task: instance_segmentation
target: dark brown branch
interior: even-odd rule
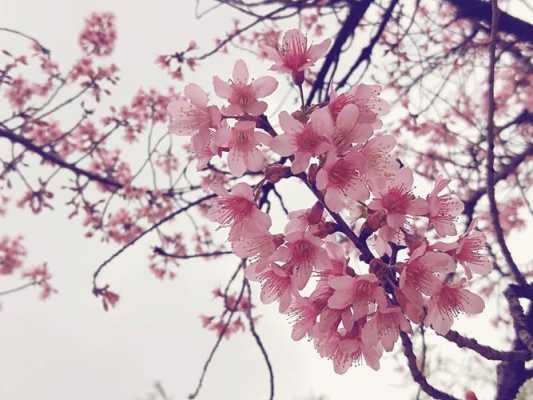
[[[109,257],[102,263],[98,267],[93,274],[93,293],[97,294],[95,291],[97,288],[96,281],[98,276],[106,265],[108,264],[143,237],[149,233],[157,229],[162,225],[171,220],[180,214],[185,212],[190,209],[216,196],[215,194],[211,194],[198,199],[175,211],[159,221],[127,243]]]
[[[268,369],[269,375],[269,383],[270,391],[269,400],[274,400],[274,377],[273,368],[269,357],[261,338],[257,332],[255,326],[254,319],[252,313],[252,307],[249,307],[246,312],[246,316],[249,322],[250,330],[262,354]],[[248,279],[245,282],[249,300],[252,298],[251,289]]]
[[[489,201],[491,217],[497,241],[501,249],[502,253],[515,280],[522,285],[526,285],[527,283],[524,277],[514,259],[507,245],[499,216],[499,212],[496,201],[495,189],[496,183],[494,167],[494,158],[495,138],[496,132],[494,118],[496,107],[494,94],[495,88],[496,44],[500,13],[495,0],[493,0],[491,29],[489,49],[489,60],[488,83],[489,84],[488,97],[487,134],[487,193]]]
[[[451,4],[455,6],[457,10],[457,14],[458,18],[462,18],[471,19],[483,22],[489,27],[491,23],[491,6],[489,1],[473,0],[446,0]],[[500,11],[499,30],[514,35],[522,41],[526,42],[533,43],[533,25],[525,21],[504,12]]]
[[[3,137],[13,143],[20,144],[26,149],[40,156],[44,160],[52,163],[60,167],[68,170],[72,172],[76,175],[85,177],[92,181],[94,181],[111,188],[116,189],[122,188],[122,184],[114,180],[97,174],[79,167],[73,163],[70,163],[64,160],[55,154],[44,150],[40,147],[36,145],[30,140],[11,131],[0,126],[0,137]]]
[[[400,335],[404,350],[404,354],[407,359],[409,369],[414,380],[421,388],[425,393],[434,398],[438,400],[458,400],[458,399],[440,390],[429,384],[426,378],[423,373],[419,369],[417,364],[416,355],[414,354],[413,345],[408,335],[404,332],[400,332]]]
[[[234,306],[229,310],[229,314],[225,324],[219,334],[216,341],[207,358],[203,366],[201,375],[197,384],[196,388],[194,392],[188,395],[188,399],[195,399],[198,395],[200,391],[207,372],[210,364],[229,326],[234,315],[237,310],[237,308],[241,301],[244,293],[245,287],[245,281],[243,278],[241,289],[238,298],[237,298]],[[240,270],[240,267],[237,269]]]
[[[154,253],[166,257],[177,259],[186,259],[201,258],[216,257],[218,256],[234,254],[232,251],[217,251],[200,253],[183,255],[181,254],[175,254],[169,253],[160,247],[154,247]]]
[[[350,7],[350,11],[344,23],[338,32],[335,40],[323,63],[306,101],[306,105],[309,106],[312,104],[314,96],[324,84],[326,76],[331,66],[340,55],[343,45],[354,32],[371,4],[373,0],[362,0],[360,1],[353,1]]]
[[[368,45],[364,48],[362,50],[359,56],[353,64],[350,69],[340,81],[337,85],[337,89],[341,88],[346,84],[351,76],[359,66],[364,61],[370,62],[373,49],[378,42],[392,16],[392,12],[398,3],[398,0],[391,0],[388,7],[383,15],[377,31],[370,41]]]
[[[494,182],[495,184],[507,178],[511,175],[516,172],[517,169],[528,157],[533,156],[533,143],[530,143],[523,151],[512,158],[510,162],[494,175]],[[487,193],[487,188],[483,187],[472,193],[468,199],[464,201],[464,214],[471,220],[473,216],[475,208],[480,199]]]
[[[467,348],[474,351],[489,360],[498,360],[515,361],[520,360],[525,361],[531,359],[531,354],[526,351],[499,351],[489,346],[478,343],[476,339],[465,337],[453,330],[451,330],[443,337],[454,343],[461,348]]]

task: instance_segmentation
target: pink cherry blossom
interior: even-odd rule
[[[271,225],[271,220],[269,215],[259,210],[254,202],[253,191],[251,187],[245,183],[239,183],[233,187],[231,193],[225,192],[220,192],[214,200],[212,205],[208,213],[208,218],[215,222],[219,223],[221,227],[231,227],[229,235],[230,242],[249,235],[261,235],[268,231]]]
[[[258,98],[267,97],[275,91],[278,85],[277,81],[273,77],[266,76],[253,80],[249,83],[249,74],[247,66],[243,60],[237,60],[234,67],[232,77],[234,79],[226,83],[217,76],[213,77],[213,84],[217,95],[222,98],[227,99],[230,105],[222,108],[223,114],[238,116],[245,114],[256,116],[263,114],[267,108],[267,103],[263,101],[258,101]]]
[[[238,121],[234,127],[230,128],[227,124],[223,124],[217,131],[215,141],[217,146],[229,148],[228,161],[229,170],[235,176],[241,177],[247,170],[257,172],[263,169],[265,160],[263,153],[256,147],[260,144],[266,144],[270,143],[270,136],[265,133],[255,130],[255,122],[251,121]]]
[[[399,170],[399,166],[396,160],[390,154],[395,147],[396,141],[394,137],[390,135],[380,135],[372,138],[359,149],[365,161],[363,172],[371,187],[377,189],[382,188],[389,182],[394,180]]]
[[[368,207],[372,210],[382,210],[386,212],[386,221],[389,227],[396,229],[402,227],[406,220],[407,215],[418,216],[427,214],[428,210],[428,206],[426,201],[412,194],[413,174],[411,170],[403,167],[397,174],[395,180],[387,183],[384,188],[375,191],[376,198],[370,202]]]
[[[367,322],[363,328],[362,335],[363,341],[369,344],[376,345],[380,343],[386,351],[392,351],[395,343],[398,340],[400,331],[412,333],[411,327],[408,321],[405,317],[400,307],[394,306],[390,306],[383,309],[379,308]]]
[[[279,300],[279,311],[284,312],[289,308],[292,298],[292,286],[290,273],[284,268],[275,263],[271,263],[258,274],[251,274],[247,272],[248,279],[260,282],[261,288],[260,298],[263,303],[268,304]]]
[[[325,202],[329,209],[337,213],[347,206],[347,203],[367,200],[370,194],[360,173],[361,168],[363,161],[360,153],[353,151],[342,158],[337,157],[333,152],[329,152],[327,158],[326,162],[316,175],[316,184],[318,189],[325,192]]]
[[[213,128],[217,128],[221,118],[220,113],[217,107],[208,105],[208,96],[197,84],[188,84],[184,90],[185,98],[180,98],[171,102],[168,106],[167,110],[171,119],[169,127],[170,132],[180,135],[190,136],[202,129]]]
[[[431,246],[434,249],[448,253],[459,263],[464,267],[466,275],[468,279],[472,279],[472,271],[482,276],[490,273],[492,269],[492,265],[486,253],[486,240],[485,235],[481,232],[474,230],[477,221],[474,219],[465,232],[458,238],[457,242],[449,243],[438,242]]]
[[[456,218],[463,210],[464,206],[457,196],[451,194],[439,196],[439,193],[448,185],[449,180],[440,178],[436,182],[433,190],[426,198],[429,208],[429,222],[431,227],[432,225],[440,236],[452,236],[457,234],[456,228],[454,223]]]
[[[441,275],[453,272],[455,270],[455,266],[451,257],[444,253],[434,252],[428,252],[422,255],[413,253],[410,260],[406,263],[401,263],[400,288],[403,294],[412,302],[419,305],[423,305],[422,294],[429,296],[437,291],[441,282],[437,274]]]
[[[309,280],[314,269],[320,269],[326,267],[329,261],[325,250],[321,248],[322,241],[309,232],[296,231],[287,234],[286,237],[287,244],[277,249],[272,256],[272,260],[284,262],[283,267],[290,269],[295,287],[299,290],[303,289]]]
[[[272,150],[282,156],[288,157],[294,154],[294,159],[292,163],[291,169],[294,174],[300,173],[306,170],[309,164],[311,157],[320,155],[324,153],[330,148],[329,138],[334,128],[318,114],[313,114],[310,121],[304,125],[286,112],[280,112],[279,118],[280,124],[285,134],[277,136],[273,139],[270,146]]]
[[[337,118],[340,113],[348,104],[354,104],[357,108],[357,112],[356,116],[357,124],[362,131],[373,130],[382,126],[379,116],[386,114],[389,110],[389,104],[379,97],[382,89],[379,85],[372,85],[360,84],[353,87],[346,93],[338,95],[334,92],[331,93],[330,100],[328,106],[334,118]]]
[[[374,274],[367,274],[354,277],[347,276],[333,277],[329,278],[329,284],[334,290],[334,294],[328,299],[328,306],[333,309],[344,309],[351,305],[353,309],[352,322],[367,315],[372,311],[371,307],[377,305],[385,307],[387,303],[385,292],[378,279]]]
[[[319,59],[325,55],[330,45],[331,40],[327,39],[319,44],[308,46],[307,39],[297,28],[286,31],[280,44],[275,48],[264,45],[262,47],[268,58],[276,63],[270,69],[292,74],[293,79],[296,84],[301,84],[304,79],[304,70],[312,65]]]
[[[319,314],[320,308],[314,301],[308,298],[297,297],[292,303],[288,311],[289,316],[292,320],[293,328],[291,336],[293,340],[297,341],[310,334],[316,322],[316,320]]]
[[[463,312],[470,315],[481,313],[484,308],[484,303],[481,297],[464,288],[466,284],[466,279],[462,279],[448,284],[443,282],[438,289],[431,297],[428,307],[428,313],[426,319],[426,323],[432,327],[436,332],[442,335],[447,334],[453,323],[454,318]]]

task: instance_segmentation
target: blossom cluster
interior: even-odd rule
[[[432,191],[424,197],[415,194],[413,172],[394,158],[395,137],[377,132],[383,126],[380,117],[388,111],[388,105],[380,96],[380,86],[360,84],[343,93],[332,92],[327,102],[300,109],[292,113],[281,111],[278,117],[283,134],[278,134],[263,115],[269,106],[262,100],[277,89],[277,80],[268,76],[251,80],[245,61],[235,62],[232,78],[227,81],[215,76],[213,82],[215,94],[227,102],[221,107],[211,104],[207,94],[197,84],[186,85],[183,96],[169,104],[170,132],[191,137],[191,145],[200,169],[209,165],[215,157],[225,158],[230,172],[236,179],[246,174],[264,177],[255,187],[239,181],[229,191],[221,184],[210,185],[217,196],[207,214],[208,218],[229,230],[228,237],[234,253],[247,261],[246,277],[261,284],[261,300],[265,303],[278,302],[280,312],[289,314],[293,321],[292,339],[311,338],[320,356],[331,358],[338,374],[363,360],[376,370],[383,352],[392,350],[401,332],[410,333],[412,323],[430,325],[438,334],[446,335],[459,313],[476,314],[484,309],[483,299],[466,288],[474,274],[488,274],[492,266],[484,254],[485,238],[472,224],[464,234],[457,236],[456,219],[463,209],[461,201],[454,194],[443,194],[449,180],[438,178]],[[280,179],[302,179],[318,199],[312,208],[289,212],[284,232],[273,234],[271,217],[262,208],[264,202],[260,196],[266,184],[275,185]],[[301,86],[306,69],[327,51],[329,40],[317,46],[308,46],[305,36],[292,29],[283,38],[281,45],[266,49],[266,53],[275,63],[271,69],[289,74],[296,85]],[[348,256],[355,251],[359,256],[359,263],[351,263]],[[353,220],[350,226],[343,217],[349,210]],[[353,246],[347,246],[339,239],[344,236]]]

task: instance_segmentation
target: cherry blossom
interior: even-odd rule
[[[227,124],[223,124],[217,131],[215,141],[216,145],[220,147],[229,148],[228,161],[228,165],[231,173],[235,176],[242,176],[247,170],[257,172],[263,169],[265,156],[257,147],[260,144],[268,145],[271,138],[265,133],[255,130],[255,122],[249,121],[240,121],[231,129]]]
[[[293,80],[296,84],[301,84],[304,79],[304,70],[312,65],[319,59],[325,55],[330,45],[331,40],[327,39],[316,45],[312,45],[308,47],[307,38],[297,29],[293,29],[286,31],[281,42],[276,48],[265,45],[262,48],[268,58],[276,63],[270,69],[282,72],[291,73]]]
[[[208,213],[208,218],[219,223],[221,227],[231,227],[229,237],[231,241],[250,235],[259,235],[265,233],[271,227],[271,220],[269,215],[259,210],[255,204],[252,187],[245,183],[239,183],[233,187],[230,194],[225,190],[219,192]]]
[[[451,283],[442,283],[436,292],[431,296],[428,307],[428,313],[426,319],[426,323],[430,325],[437,333],[444,335],[448,332],[452,325],[455,317],[462,313],[471,315],[481,313],[484,308],[484,303],[481,297],[464,288],[466,284],[466,279],[461,279]]]
[[[190,136],[203,129],[212,128],[216,128],[220,120],[220,113],[217,107],[208,105],[208,96],[197,84],[188,84],[184,90],[184,97],[171,102],[168,107],[168,112],[171,118],[171,122],[168,129],[173,133]]]
[[[230,105],[222,108],[224,114],[233,116],[246,114],[254,116],[258,116],[264,113],[267,108],[267,103],[263,101],[258,101],[258,98],[267,97],[275,91],[278,85],[277,81],[273,77],[266,76],[255,79],[249,84],[249,72],[244,60],[237,60],[234,67],[232,76],[233,80],[226,83],[217,76],[213,77],[213,83],[216,94],[222,98],[227,99]]]
[[[360,173],[363,162],[361,155],[357,151],[352,151],[343,158],[339,158],[331,152],[328,154],[326,162],[316,175],[316,185],[319,190],[325,191],[325,200],[326,204],[332,211],[337,212],[346,207],[347,203],[355,201],[362,201],[367,200],[370,194]]]
[[[285,111],[280,113],[279,120],[281,126],[285,134],[277,136],[273,139],[270,145],[271,149],[282,156],[288,157],[294,155],[291,169],[294,174],[300,173],[306,170],[309,164],[311,157],[320,155],[328,151],[330,144],[328,137],[331,135],[333,127],[329,125],[319,114],[312,114],[310,122],[303,124]]]

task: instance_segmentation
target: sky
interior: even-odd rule
[[[0,233],[24,232],[31,261],[47,260],[54,275],[53,285],[60,291],[46,302],[38,301],[36,292],[29,290],[2,299],[0,318],[0,399],[13,400],[55,399],[64,400],[77,399],[138,400],[150,392],[155,381],[161,381],[173,399],[185,399],[194,388],[205,360],[216,338],[214,334],[202,329],[198,315],[218,312],[219,303],[213,300],[210,291],[231,275],[235,259],[206,263],[197,260],[184,263],[175,280],[162,282],[154,278],[147,268],[147,254],[155,239],[148,239],[131,249],[106,270],[104,278],[122,297],[116,309],[106,313],[91,293],[91,276],[95,267],[117,247],[85,239],[83,227],[66,219],[68,212],[58,204],[57,210],[36,217],[13,207],[9,216],[3,220]],[[191,38],[207,46],[213,37],[231,29],[231,13],[222,8],[199,21],[194,18],[194,1],[176,0],[126,1],[0,0],[0,26],[15,28],[39,38],[66,67],[80,56],[76,38],[86,16],[93,11],[111,11],[116,14],[119,37],[113,59],[121,68],[121,80],[112,100],[119,104],[128,102],[139,87],[164,87],[169,82],[153,61],[157,55],[185,47]],[[257,327],[264,341],[274,368],[277,399],[303,400],[306,396],[324,394],[330,399],[341,400],[372,398],[408,399],[410,381],[395,371],[397,364],[388,354],[383,358],[381,371],[375,372],[367,367],[352,368],[343,376],[336,375],[329,360],[321,359],[308,341],[293,342],[290,337],[290,325],[274,306],[261,306],[255,311],[262,315]],[[224,341],[209,370],[199,399],[230,399],[234,400],[267,399],[268,377],[264,362],[250,334],[240,334]],[[219,57],[216,63],[208,63],[196,73],[187,75],[194,82],[209,82],[214,72],[228,77],[234,62],[230,57]],[[495,340],[481,320],[474,318],[458,326],[475,330],[486,343]],[[246,61],[265,72],[267,67],[250,58]],[[10,280],[0,281],[0,290],[11,287]],[[515,239],[515,244],[524,240],[520,237]]]

